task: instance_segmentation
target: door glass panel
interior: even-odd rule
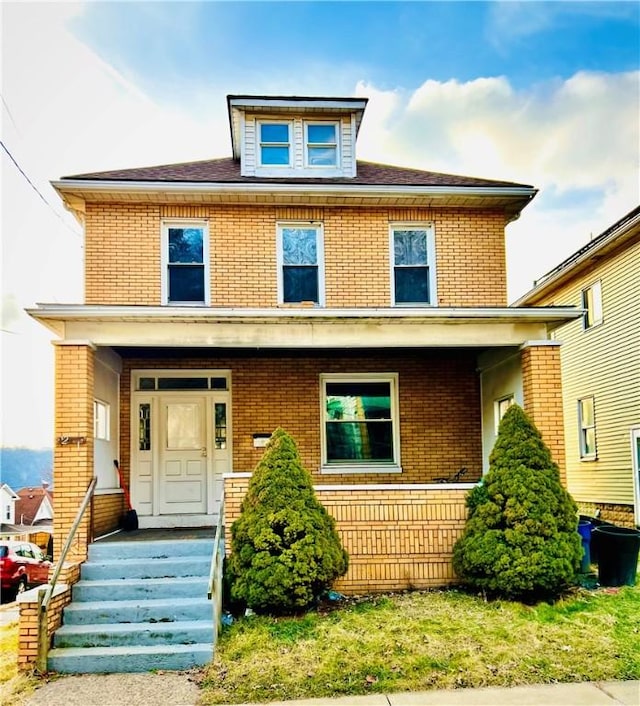
[[[139,405],[139,451],[147,451],[151,449],[151,431],[150,433],[151,425],[151,407],[149,403],[144,403]]]
[[[202,446],[201,441],[202,437],[201,430],[200,407],[198,404],[183,403],[171,403],[166,406],[167,422],[166,426],[167,434],[167,449],[196,449]]]
[[[226,403],[215,403],[214,407],[215,417],[215,449],[226,449],[227,445],[227,426]]]
[[[208,380],[205,376],[200,378],[194,377],[162,377],[158,379],[158,389],[163,390],[177,390],[208,389]]]

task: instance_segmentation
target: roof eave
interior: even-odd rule
[[[532,306],[564,283],[570,280],[592,264],[594,260],[600,259],[610,252],[625,244],[640,239],[640,207],[631,218],[625,219],[612,227],[606,235],[600,240],[600,236],[583,248],[583,252],[577,251],[566,260],[541,278],[535,286],[519,298],[513,305],[518,306]]]

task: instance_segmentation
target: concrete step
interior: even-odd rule
[[[97,561],[92,560],[83,564],[81,570],[81,579],[86,580],[180,577],[195,576],[209,576],[211,557],[207,556],[183,556],[179,555],[172,558],[128,558]]]
[[[66,625],[80,625],[112,623],[170,623],[178,621],[207,620],[212,617],[212,605],[206,595],[196,598],[169,598],[145,600],[121,600],[72,603],[65,607],[62,622]]]
[[[156,599],[175,597],[185,598],[206,596],[208,588],[208,576],[159,578],[149,579],[117,579],[81,580],[72,587],[73,602]]]
[[[48,669],[53,672],[72,674],[81,673],[146,672],[153,670],[171,670],[178,671],[208,664],[214,655],[211,643],[189,645],[132,645],[109,647],[71,648],[55,648],[49,651]],[[131,694],[131,704],[135,703],[135,694]]]
[[[213,620],[207,620],[153,623],[111,623],[80,625],[64,625],[56,631],[53,644],[55,648],[82,648],[136,645],[180,645],[213,643]]]
[[[209,539],[194,539],[186,541],[166,540],[142,541],[123,541],[96,542],[90,545],[88,551],[89,561],[99,561],[123,558],[145,557],[150,558],[167,558],[193,556],[203,556],[211,558],[214,541],[213,537]]]

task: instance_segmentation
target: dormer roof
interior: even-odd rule
[[[337,117],[346,115],[353,116],[356,136],[359,130],[368,100],[367,98],[331,97],[297,96],[260,96],[240,94],[227,96],[227,102],[231,133],[233,157],[237,160],[241,158],[241,149],[243,134],[243,119],[246,113],[258,113],[262,115],[280,115],[333,116]]]

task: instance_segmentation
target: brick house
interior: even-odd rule
[[[55,333],[56,389],[54,473],[56,492],[55,542],[62,544],[91,476],[99,478],[91,516],[81,528],[75,551],[81,560],[92,538],[117,529],[124,502],[112,461],[118,458],[143,528],[214,526],[224,491],[226,526],[232,522],[267,437],[279,425],[294,436],[322,501],[334,516],[352,564],[338,588],[354,592],[440,585],[453,581],[450,552],[465,520],[464,495],[486,469],[500,414],[513,400],[525,406],[564,470],[559,348],[549,331],[581,315],[574,307],[507,307],[504,231],[537,193],[533,186],[356,161],[356,138],[366,107],[366,98],[231,96],[227,98],[233,154],[230,158],[69,176],[53,183],[65,204],[85,227],[85,288],[83,304],[40,304],[29,313]]]
[[[583,513],[590,515],[598,512],[603,520],[630,527],[640,526],[640,329],[637,324],[640,274],[640,206],[638,206],[570,256],[539,280],[534,288],[518,301],[518,305],[531,306],[565,304],[584,308],[584,316],[557,329],[553,336],[562,341],[561,355],[566,453],[567,486]]]

